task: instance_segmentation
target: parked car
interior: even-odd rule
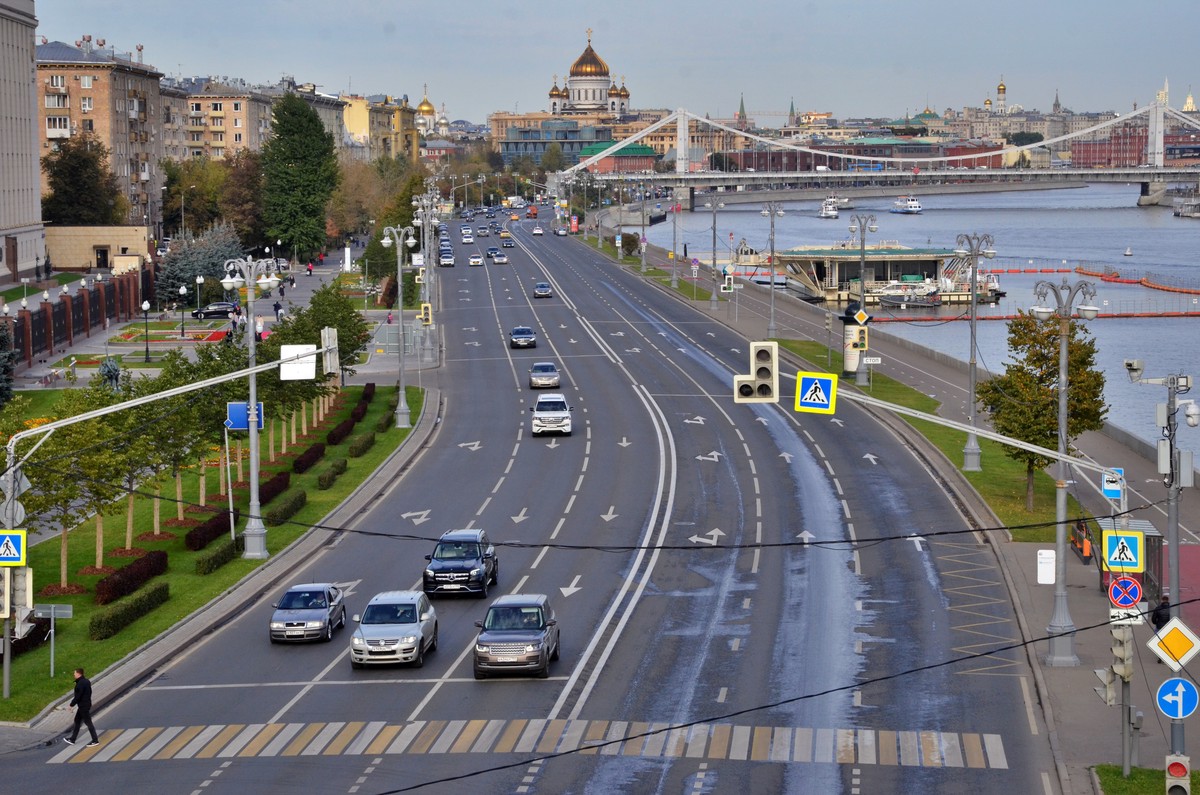
[[[437,650],[439,629],[436,612],[428,597],[422,591],[390,591],[377,594],[369,601],[362,615],[353,615],[357,625],[351,639],[350,660],[352,669],[368,664],[409,663],[418,668],[423,666],[425,653]]]
[[[510,332],[510,348],[531,347],[536,347],[536,335],[530,326],[517,326]]]
[[[572,434],[571,408],[567,403],[565,396],[561,393],[547,393],[539,396],[534,406],[529,408],[532,413],[531,428],[531,435],[536,436],[542,433],[561,433],[567,436]]]
[[[334,629],[346,625],[346,610],[343,591],[333,583],[305,583],[291,586],[273,606],[274,610],[269,623],[269,636],[272,643],[320,640],[327,642],[332,639]]]
[[[493,602],[483,620],[474,623],[480,629],[475,643],[473,668],[475,679],[483,679],[490,675],[509,673],[533,673],[542,678],[548,677],[551,661],[558,660],[560,655],[560,633],[556,616],[547,596],[542,594],[512,594],[499,597]]]
[[[214,302],[200,309],[192,310],[191,314],[194,318],[199,319],[219,318],[226,319],[235,311],[236,305],[231,302]]]
[[[495,549],[484,530],[478,529],[464,529],[446,531],[438,541],[432,554],[425,556],[427,564],[423,574],[423,589],[426,594],[455,593],[476,593],[482,598],[487,596],[489,584],[495,585],[498,577],[498,560]]]
[[[555,236],[568,236],[568,230],[564,227],[557,227],[555,231]]]
[[[529,375],[529,384],[531,388],[556,388],[560,387],[560,374],[558,369],[554,363],[550,362],[537,362],[530,368]]]
[[[534,287],[533,292],[533,297],[536,298],[552,297],[553,294],[551,286],[548,282],[537,282]]]

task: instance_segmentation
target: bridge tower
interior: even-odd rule
[[[689,156],[690,152],[689,118],[687,113],[684,109],[680,108],[675,111],[676,130],[676,166],[675,170],[677,174],[687,174],[690,170]]]
[[[1148,115],[1147,163],[1152,166],[1161,168],[1164,164],[1164,110],[1167,106],[1168,98],[1168,85],[1165,80],[1163,89],[1156,93],[1155,101]]]

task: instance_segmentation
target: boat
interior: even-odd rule
[[[1132,248],[1128,246],[1126,250],[1123,255],[1128,257],[1133,256]]]
[[[828,198],[823,201],[818,212],[818,217],[824,219],[837,219],[839,214],[839,206],[836,198]]]
[[[874,298],[880,305],[894,307],[939,307],[942,302],[941,295],[938,284],[931,280],[927,279],[922,281],[890,281],[885,285],[869,292],[867,298]]]
[[[942,303],[941,294],[935,290],[934,292],[912,293],[907,295],[897,294],[885,294],[877,296],[881,306],[907,308],[933,308],[940,307]]]
[[[836,201],[836,205],[839,210],[847,210],[854,209],[853,201],[850,197],[844,196],[838,196],[835,194],[831,194],[826,201]]]
[[[894,202],[890,212],[900,214],[917,214],[921,213],[923,208],[915,196],[900,196]]]

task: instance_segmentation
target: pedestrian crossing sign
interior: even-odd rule
[[[0,530],[0,566],[11,567],[21,567],[26,565],[26,530]]]
[[[795,411],[801,412],[831,414],[835,412],[837,382],[838,378],[836,374],[809,372],[797,372],[797,389],[795,403]]]
[[[1144,533],[1139,530],[1117,529],[1111,530],[1105,529],[1102,533],[1102,545],[1105,553],[1104,566],[1106,570],[1124,573],[1140,573],[1145,571],[1144,546]]]

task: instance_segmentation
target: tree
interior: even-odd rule
[[[263,172],[261,158],[258,152],[242,149],[226,162],[227,175],[219,202],[221,216],[227,223],[231,223],[243,245],[248,248],[256,248],[267,242],[263,213]]]
[[[116,177],[109,168],[109,152],[92,133],[86,133],[62,140],[56,149],[42,158],[41,165],[46,174],[49,191],[42,199],[42,212],[45,222],[60,226],[98,226],[122,224],[127,220],[128,202],[122,194]]]
[[[13,387],[16,364],[18,354],[14,347],[10,328],[7,322],[0,322],[0,410],[13,399]]]
[[[1012,361],[1004,373],[980,384],[976,390],[979,402],[990,415],[993,427],[998,433],[1052,450],[1058,448],[1058,406],[1060,333],[1057,315],[1044,322],[1022,313],[1009,323],[1008,344]],[[1108,410],[1103,398],[1104,374],[1095,369],[1096,343],[1076,321],[1068,323],[1068,364],[1067,449],[1073,439],[1086,431],[1099,430],[1103,425]],[[1052,459],[1032,452],[1006,446],[1005,452],[1011,459],[1026,463],[1026,509],[1032,512],[1034,473],[1050,464]]]
[[[213,160],[207,157],[198,157],[176,162],[168,160],[160,161],[166,180],[163,204],[164,224],[181,237],[185,223],[189,237],[194,237],[219,219],[221,214],[220,201],[228,175],[227,165],[222,161]]]
[[[224,275],[224,264],[227,260],[243,257],[242,248],[233,227],[226,224],[218,224],[206,230],[199,238],[190,239],[171,249],[163,260],[161,272],[156,281],[156,296],[162,303],[178,299],[180,285],[187,288],[188,304],[195,305],[197,298],[195,291],[197,287],[196,276],[204,276],[205,282],[200,286],[203,293],[198,299],[201,305],[210,301],[223,299],[225,295],[219,281]]]
[[[1016,132],[1006,135],[1006,139],[1009,144],[1013,146],[1025,146],[1043,141],[1044,137],[1041,133],[1021,131],[1023,132]]]
[[[298,259],[303,255],[323,247],[326,237],[326,208],[337,185],[338,171],[333,136],[324,127],[315,111],[295,94],[289,93],[275,103],[273,111],[272,136],[263,147],[262,156],[264,183],[263,214],[268,236],[290,244]]]
[[[547,147],[542,156],[540,166],[545,172],[555,172],[563,170],[566,166],[566,162],[561,145],[556,142],[551,142]]]

